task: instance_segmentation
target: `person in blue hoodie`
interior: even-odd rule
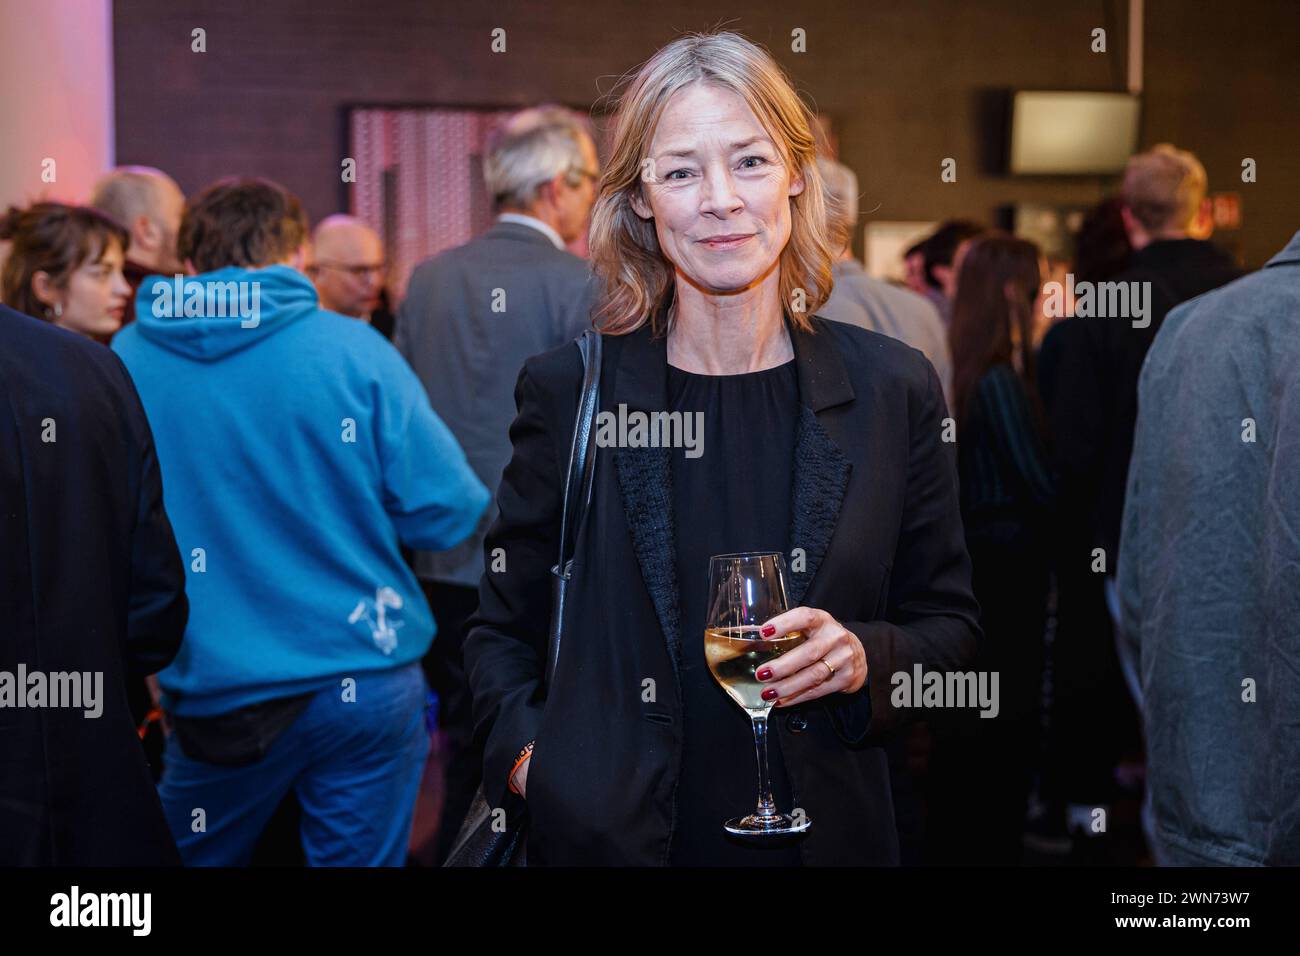
[[[145,278],[136,300],[136,319],[112,343],[134,379],[152,426],[166,486],[165,501],[186,566],[191,613],[179,655],[158,677],[171,727],[159,795],[186,865],[244,865],[275,808],[292,787],[302,807],[302,848],[311,865],[401,865],[405,858],[415,799],[429,746],[424,723],[425,683],[419,663],[434,637],[433,616],[399,548],[448,549],[471,534],[490,499],[449,430],[431,409],[422,385],[399,353],[370,326],[321,309],[312,282],[300,271],[308,224],[296,197],[267,180],[226,179],[189,201],[178,238],[179,254],[193,275]]]

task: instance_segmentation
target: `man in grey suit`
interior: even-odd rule
[[[515,415],[514,388],[525,359],[574,339],[589,325],[595,290],[587,263],[564,248],[586,232],[599,174],[595,145],[579,117],[565,108],[548,106],[524,110],[509,117],[489,138],[483,173],[498,218],[487,234],[426,261],[415,270],[397,318],[394,342],[423,382],[432,405],[463,447],[472,468],[489,489],[495,489],[512,452],[508,429]],[[442,553],[416,552],[415,565],[435,616],[437,635],[425,662],[426,675],[440,698],[440,721],[450,752],[436,863],[445,858],[480,780],[482,759],[472,739],[472,716],[461,656],[464,623],[477,606],[478,583],[485,570],[483,538],[497,511],[492,505],[474,534],[459,547]]]
[[[819,156],[818,164],[832,201],[827,207],[833,234],[843,236],[844,246],[832,268],[834,287],[830,298],[818,312],[822,317],[855,325],[896,338],[921,351],[934,365],[947,398],[950,390],[951,364],[946,331],[936,308],[921,296],[870,276],[852,254],[851,241],[858,214],[858,179],[851,169],[840,163]]]

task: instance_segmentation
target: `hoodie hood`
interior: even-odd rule
[[[195,361],[214,362],[265,340],[279,330],[320,310],[315,287],[303,274],[287,266],[277,265],[259,269],[231,267],[191,277],[148,276],[141,282],[136,300],[136,321],[140,334],[156,345]]]

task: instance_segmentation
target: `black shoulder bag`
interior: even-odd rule
[[[600,333],[588,330],[577,341],[584,365],[584,378],[575,422],[562,507],[558,562],[552,569],[552,599],[544,689],[550,686],[558,663],[563,627],[567,584],[571,574],[577,531],[590,503],[595,465],[594,440],[594,421],[598,399],[602,355]],[[480,785],[449,856],[443,865],[481,867],[526,865],[525,855],[527,826],[526,813],[517,813],[514,821],[508,820],[504,829],[494,829],[493,809],[486,800],[484,787]]]

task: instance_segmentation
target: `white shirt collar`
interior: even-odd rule
[[[508,212],[497,215],[497,221],[511,222],[532,227],[540,231],[547,236],[558,249],[565,250],[567,246],[558,232],[548,224],[534,217],[522,214]]]

